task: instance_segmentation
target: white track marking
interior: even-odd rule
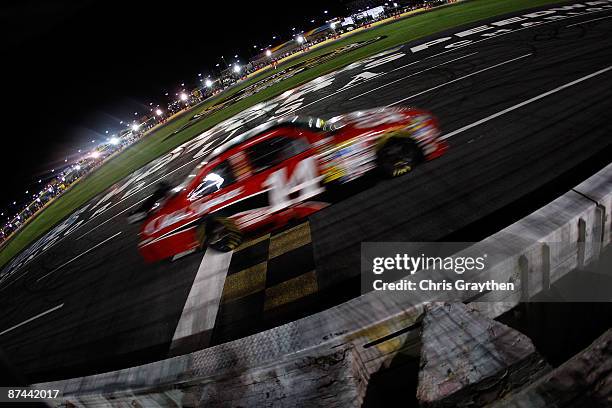
[[[444,83],[409,96],[401,99],[386,106],[388,107],[399,104],[405,101],[424,94],[464,79],[478,74],[501,66],[530,56],[533,53],[529,53],[519,57],[508,60],[491,66],[471,73],[457,78],[453,80]]]
[[[173,343],[177,340],[213,329],[219,308],[225,281],[229,268],[233,252],[218,252],[208,247],[200,265],[184,307],[173,337]]]
[[[97,229],[101,226],[109,222],[137,205],[141,203],[150,197],[152,196],[148,194],[148,196],[128,207],[105,221],[100,223],[75,239],[79,240],[80,239],[91,232]]]
[[[1,332],[0,331],[0,336],[10,332],[15,329],[20,327],[28,323],[46,315],[50,313],[63,307],[65,303],[62,303],[37,315],[30,318]]]
[[[521,28],[510,31],[511,32],[500,33],[494,36],[489,37],[474,41],[464,45],[454,47],[450,49],[425,57],[421,60],[416,61],[396,68],[388,72],[389,73],[402,68],[430,59],[468,47],[504,36],[527,30],[541,26],[558,22],[561,18],[556,20],[547,21],[536,25]],[[300,107],[294,110],[295,112],[317,103],[343,91],[362,84],[368,82],[367,80],[352,86],[339,90]],[[606,9],[582,14],[578,15],[566,16],[562,19],[570,19],[580,17],[591,14],[612,10],[612,9]],[[376,79],[381,76],[388,73],[384,73],[371,79]],[[402,47],[406,47],[405,43]]]
[[[575,85],[599,75],[612,70],[612,66],[608,66],[608,67],[563,85],[532,98],[503,110],[473,123],[446,134],[441,137],[441,139],[447,139],[458,134],[484,123],[527,105]]]
[[[510,31],[511,32],[500,33],[494,36],[489,37],[474,41],[464,45],[454,47],[450,49],[425,57],[421,60],[415,61],[396,68],[388,72],[389,73],[408,66],[449,53],[487,41],[499,38],[500,37],[535,28],[544,25],[555,23],[561,20],[561,19],[547,21],[536,25],[521,28]],[[334,92],[319,99],[302,106],[292,112],[296,112],[300,110],[322,101],[345,90],[349,89],[367,82],[368,80],[359,83]],[[562,19],[570,19],[607,11],[611,11],[612,9],[605,9],[572,16],[566,16]],[[387,73],[384,73],[371,79],[376,79]],[[406,44],[402,45],[406,47]]]
[[[540,23],[534,25],[513,30],[509,32],[502,33],[489,37],[471,42],[464,45],[456,46],[446,51],[435,54],[430,57],[424,58],[425,59],[441,55],[465,48],[482,42],[498,38],[503,36],[512,34],[544,25],[555,23],[559,22],[561,20],[574,18],[602,12],[607,11],[612,11],[612,9],[606,9],[584,13],[579,15],[565,16],[561,18]]]
[[[568,25],[565,27],[567,28],[580,25],[591,22],[596,21],[612,18],[612,16],[607,16],[605,17],[604,17],[588,20]]]
[[[446,54],[446,52],[441,53],[432,55],[421,60],[414,61],[400,66],[392,69],[389,71],[380,73],[370,79],[366,79],[361,82],[351,85],[347,86],[322,97],[312,102],[310,102],[294,110],[293,112],[296,112],[310,106],[320,102],[328,98],[345,91],[364,84],[396,71],[416,64],[429,59],[436,57],[437,55]],[[476,54],[477,52],[467,55],[467,56]],[[448,61],[447,63],[452,61]],[[428,70],[424,70],[423,72]]]
[[[106,239],[78,255],[72,258],[68,261],[37,279],[37,282],[40,281],[50,275],[78,259],[109,241],[113,239],[123,233],[120,230],[119,232]]]
[[[118,205],[147,188],[177,171],[190,164],[200,159],[194,159],[182,165],[176,169],[158,178],[136,191],[135,191],[123,199],[119,201],[107,209],[101,212],[94,217],[91,218],[76,229],[79,229],[87,224],[113,208]]]
[[[465,58],[474,55],[478,53],[476,52],[469,54],[450,60],[416,72],[390,82],[386,83],[371,90],[362,93],[352,97],[348,100],[353,100],[365,95],[371,93],[388,86],[401,81],[417,75],[434,69],[439,67]]]
[[[41,255],[41,254],[50,250],[69,236],[90,222],[102,215],[116,206],[127,200],[136,194],[177,171],[190,164],[200,159],[194,159],[182,165],[176,169],[170,172],[150,183],[126,197],[100,213],[86,221],[68,234],[60,238],[56,241],[53,244],[43,251],[34,256],[30,261],[36,258]],[[85,235],[98,227],[103,224],[109,221],[127,210],[123,210],[123,211],[110,219],[100,224],[96,227],[78,237],[77,239],[81,238]],[[135,204],[137,204],[147,199],[150,195],[140,201]],[[127,209],[134,207],[132,206]],[[17,271],[18,269],[14,270]]]

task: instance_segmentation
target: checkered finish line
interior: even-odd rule
[[[211,345],[221,343],[237,337],[252,334],[260,330],[280,324],[282,317],[289,315],[295,318],[296,314],[305,315],[312,309],[319,287],[314,263],[309,222],[307,222],[274,235],[268,234],[243,244],[234,251],[228,271],[213,333]]]
[[[310,222],[306,222],[274,234],[268,234],[244,243],[231,253],[206,252],[188,298],[169,351],[170,356],[183,354],[240,338],[290,322],[323,310],[354,297],[359,294],[359,275],[354,276],[353,282],[342,276],[330,278],[330,271],[317,272],[315,263]]]

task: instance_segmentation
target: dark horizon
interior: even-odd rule
[[[12,175],[5,184],[0,205],[4,217],[13,216],[26,200],[25,192],[39,188],[38,179],[49,174],[50,169],[62,167],[66,158],[70,162],[80,156],[78,149],[85,151],[93,146],[91,140],[102,140],[125,127],[118,122],[132,120],[149,112],[149,103],[165,106],[169,100],[163,93],[177,93],[182,82],[188,90],[196,85],[199,73],[215,76],[212,70],[222,55],[239,55],[240,61],[247,61],[254,53],[253,44],[259,48],[290,39],[293,26],[298,31],[309,29],[346,10],[342,2],[316,0],[305,5],[303,10],[286,10],[287,3],[275,0],[263,4],[253,3],[240,4],[228,11],[224,4],[173,2],[169,7],[153,6],[141,0],[127,3],[90,0],[76,4],[66,1],[47,2],[33,1],[1,5],[2,37],[8,39],[0,48],[5,57],[2,76],[4,127],[4,151],[12,153],[2,161],[2,172]]]

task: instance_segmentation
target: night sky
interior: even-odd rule
[[[292,26],[298,31],[313,28],[312,18],[322,25],[324,18],[345,14],[345,6],[337,0],[281,1],[188,2],[175,0],[162,3],[146,1],[100,1],[96,0],[62,1],[22,1],[4,1],[0,5],[0,29],[2,120],[2,146],[3,158],[0,162],[3,178],[0,208],[15,215],[14,200],[25,200],[25,190],[38,191],[38,179],[53,168],[60,168],[66,159],[73,162],[79,155],[77,149],[91,149],[91,139],[101,140],[106,138],[105,130],[112,133],[124,128],[118,121],[130,121],[149,111],[148,103],[166,105],[165,91],[175,94],[183,81],[186,87],[195,85],[198,79],[197,74],[209,75],[222,54],[227,58],[238,54],[241,61],[246,61],[252,54],[254,45],[261,47],[291,38]]]

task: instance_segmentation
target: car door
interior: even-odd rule
[[[246,148],[247,155],[252,173],[253,181],[259,184],[263,190],[267,192],[268,207],[267,211],[272,214],[302,202],[323,192],[321,185],[320,167],[316,155],[316,151],[309,142],[304,132],[289,129],[284,131],[275,132],[271,137],[262,140]]]

